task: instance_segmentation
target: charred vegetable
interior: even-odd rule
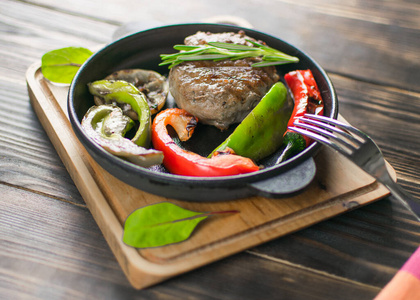
[[[171,173],[188,176],[201,176],[205,177],[226,176],[252,172],[259,170],[259,167],[253,163],[251,159],[232,154],[232,152],[218,155],[211,158],[203,157],[197,154],[183,149],[177,145],[169,134],[167,128],[168,125],[172,126],[177,133],[181,141],[186,141],[191,137],[197,124],[198,119],[182,109],[174,108],[172,109],[167,109],[159,113],[154,119],[152,129],[152,141],[155,149],[162,151],[164,154],[163,164]]]
[[[283,143],[283,136],[287,128],[287,124],[293,109],[293,103],[287,94],[287,90],[283,83],[276,82],[258,104],[236,128],[232,134],[219,146],[210,154],[215,156],[218,152],[223,151],[227,148],[231,148],[238,155],[250,158],[251,160],[257,161],[275,152]]]
[[[124,137],[127,131],[131,129],[134,124],[133,120],[126,116],[118,106],[108,105],[103,105],[99,106],[94,106],[90,108],[82,120],[81,125],[89,136],[99,145],[112,154],[126,159],[136,164],[144,167],[148,167],[153,165],[162,163],[163,155],[160,151],[154,150],[149,150],[139,146],[132,141]]]
[[[145,97],[135,86],[125,81],[120,81],[100,80],[88,84],[89,90],[93,95],[104,99],[105,103],[110,103],[124,107],[128,105],[134,110],[138,117],[139,122],[139,126],[135,135],[132,141],[139,146],[148,148],[150,144],[151,116],[150,110]]]
[[[316,82],[311,71],[309,70],[296,70],[298,71],[293,71],[285,75],[284,78],[288,85],[294,97],[295,103],[294,109],[291,117],[288,123],[288,126],[292,126],[295,121],[296,121],[306,113],[315,114],[322,114],[323,112],[324,106],[322,98]],[[311,142],[310,139],[297,133],[287,130],[284,137],[285,148],[278,160],[278,163],[283,161],[299,153],[309,146]]]
[[[168,87],[168,83],[165,77],[158,73],[152,70],[136,69],[125,69],[113,73],[105,78],[105,80],[120,80],[125,81],[132,84],[141,92],[145,95],[150,108],[152,114],[157,113],[165,104],[169,89]],[[136,120],[136,114],[131,111],[129,115],[132,119]],[[105,104],[100,102],[96,105]],[[101,100],[100,98],[95,100]]]

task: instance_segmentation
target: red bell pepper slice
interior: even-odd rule
[[[236,155],[231,152],[220,154],[211,158],[207,158],[193,152],[185,150],[177,145],[169,134],[167,128],[168,125],[172,126],[177,133],[181,141],[185,141],[190,138],[198,122],[197,118],[193,116],[183,109],[175,108],[171,108],[160,112],[155,118],[152,125],[152,142],[155,149],[162,151],[164,155],[163,164],[171,173],[179,175],[209,177],[235,175],[257,171],[260,169],[251,159]]]
[[[315,114],[323,114],[324,108],[324,104],[316,82],[310,69],[306,70],[298,70],[287,73],[284,78],[290,89],[294,97],[295,105],[291,116],[288,123],[288,127],[292,125],[301,117],[306,113]],[[277,162],[278,163],[282,162],[302,151],[312,143],[311,139],[298,133],[292,131],[288,129],[285,133],[284,140],[285,147]]]
[[[324,106],[322,98],[316,82],[310,69],[306,70],[299,70],[290,72],[285,75],[284,78],[294,96],[295,104],[293,112],[288,124],[288,127],[293,125],[296,120],[301,117],[306,113],[318,115],[323,113]],[[304,137],[307,147],[311,142],[310,138]],[[290,129],[285,133],[290,132]]]

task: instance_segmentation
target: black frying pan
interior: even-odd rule
[[[189,177],[170,174],[161,166],[145,169],[110,154],[91,141],[82,129],[80,122],[87,110],[94,104],[93,99],[87,88],[87,83],[102,79],[113,72],[123,69],[134,68],[151,69],[167,76],[168,72],[167,67],[159,67],[160,59],[159,55],[175,52],[173,45],[182,44],[185,37],[198,31],[223,32],[244,30],[247,35],[259,40],[263,40],[270,46],[291,55],[299,57],[300,62],[296,64],[289,64],[278,67],[278,71],[281,76],[290,71],[300,69],[311,69],[321,92],[325,104],[324,115],[336,118],[338,113],[338,105],[335,90],[325,71],[311,58],[299,49],[273,36],[255,30],[227,25],[198,23],[165,26],[142,31],[122,38],[108,45],[96,53],[82,66],[71,84],[68,96],[68,110],[71,123],[77,137],[96,161],[111,174],[122,181],[144,191],[163,196],[182,200],[199,201],[216,201],[236,199],[258,195],[268,197],[280,197],[298,192],[307,186],[315,176],[316,169],[313,157],[320,145],[314,143],[298,155],[280,164],[274,164],[280,152],[274,154],[260,162],[266,167],[258,172],[226,177]],[[219,130],[208,126],[200,125],[193,138],[184,146],[190,150],[206,155],[224,140],[230,131],[221,134]],[[174,106],[173,101],[169,97],[167,107]]]

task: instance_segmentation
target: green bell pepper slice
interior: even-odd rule
[[[147,148],[149,147],[151,140],[151,116],[150,109],[145,96],[133,84],[120,80],[115,81],[113,80],[100,80],[88,84],[89,91],[93,95],[102,98],[106,103],[129,104],[136,113],[138,114],[139,126],[132,141],[139,146]]]
[[[268,156],[273,153],[283,145],[283,136],[287,128],[288,121],[291,116],[293,109],[293,101],[288,95],[287,89],[282,82],[276,82],[270,89],[256,106],[236,128],[232,134],[210,154],[211,157],[214,153],[222,151],[228,148],[232,149],[237,155],[244,156],[256,161]]]
[[[125,159],[143,167],[149,167],[153,165],[161,164],[163,160],[163,152],[153,149],[147,149],[136,144],[131,140],[124,137],[125,133],[134,125],[134,121],[128,117],[124,115],[120,107],[112,105],[101,105],[91,107],[83,118],[81,124],[86,133],[98,144],[107,151],[112,154]]]

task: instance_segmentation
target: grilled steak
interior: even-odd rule
[[[216,126],[222,130],[228,128],[230,124],[241,122],[245,117],[256,105],[275,82],[279,80],[275,67],[251,68],[252,64],[261,60],[257,58],[251,59],[213,61],[203,61],[185,62],[172,68],[168,76],[170,91],[176,102],[177,106],[186,110],[197,117],[202,123]],[[199,32],[186,38],[184,42],[188,45],[194,45],[203,44],[213,41],[226,42],[245,45],[252,45],[246,39],[254,40],[243,33],[222,33],[216,34]]]

